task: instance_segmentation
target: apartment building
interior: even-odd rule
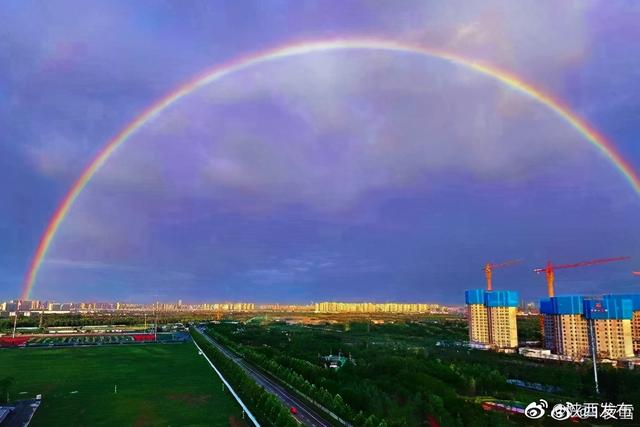
[[[518,345],[516,314],[519,300],[518,293],[514,291],[486,291],[482,289],[473,289],[465,291],[465,301],[467,308],[469,327],[469,339],[472,344],[486,345],[500,351],[513,351]]]
[[[592,325],[596,346],[596,354],[598,358],[617,359],[630,357],[634,356],[632,328],[633,307],[632,300],[623,295],[607,296],[599,299],[582,297],[577,295],[568,295],[548,298],[540,301],[540,309],[544,324],[543,330],[545,347],[556,354],[569,357],[574,360],[579,360],[591,356],[590,341],[590,330]]]

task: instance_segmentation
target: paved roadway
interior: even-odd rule
[[[293,416],[305,426],[316,427],[331,427],[333,424],[326,421],[319,413],[304,402],[294,393],[286,389],[256,369],[244,360],[216,341],[200,329],[203,336],[214,346],[225,355],[231,359],[241,367],[251,377],[268,392],[274,395],[288,408],[295,407],[297,410],[297,414]]]
[[[27,427],[40,404],[40,400],[32,399],[30,400],[23,400],[11,402],[11,403],[4,406],[14,408],[4,421],[0,424],[4,427]]]

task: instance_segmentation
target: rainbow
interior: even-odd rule
[[[342,39],[311,41],[286,45],[248,55],[214,67],[195,77],[152,104],[105,145],[93,159],[72,186],[59,205],[50,220],[41,238],[30,263],[24,280],[21,299],[28,299],[32,290],[44,258],[58,229],[75,201],[97,172],[108,160],[114,152],[142,127],[177,101],[202,87],[238,71],[282,58],[327,51],[352,50],[370,50],[412,54],[437,58],[463,67],[489,77],[535,100],[546,107],[584,136],[586,140],[596,147],[624,176],[636,193],[640,194],[640,178],[628,162],[623,159],[611,142],[581,118],[571,111],[567,105],[514,75],[493,66],[474,61],[450,52],[402,42],[367,38]]]

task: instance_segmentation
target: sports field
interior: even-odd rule
[[[15,384],[10,388],[11,400],[32,398],[37,394],[43,394],[43,400],[30,426],[207,426],[240,426],[249,425],[242,421],[240,408],[228,391],[223,392],[220,380],[191,342],[177,344],[157,344],[43,349],[39,348],[9,349],[0,350],[0,379],[9,376],[15,377]],[[117,394],[113,390],[117,384]]]

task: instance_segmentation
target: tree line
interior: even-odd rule
[[[268,426],[287,427],[297,427],[298,423],[293,419],[288,410],[278,399],[256,383],[242,368],[223,354],[206,340],[204,337],[197,332],[191,327],[190,332],[192,337],[202,350],[222,373],[227,380],[261,424]]]

